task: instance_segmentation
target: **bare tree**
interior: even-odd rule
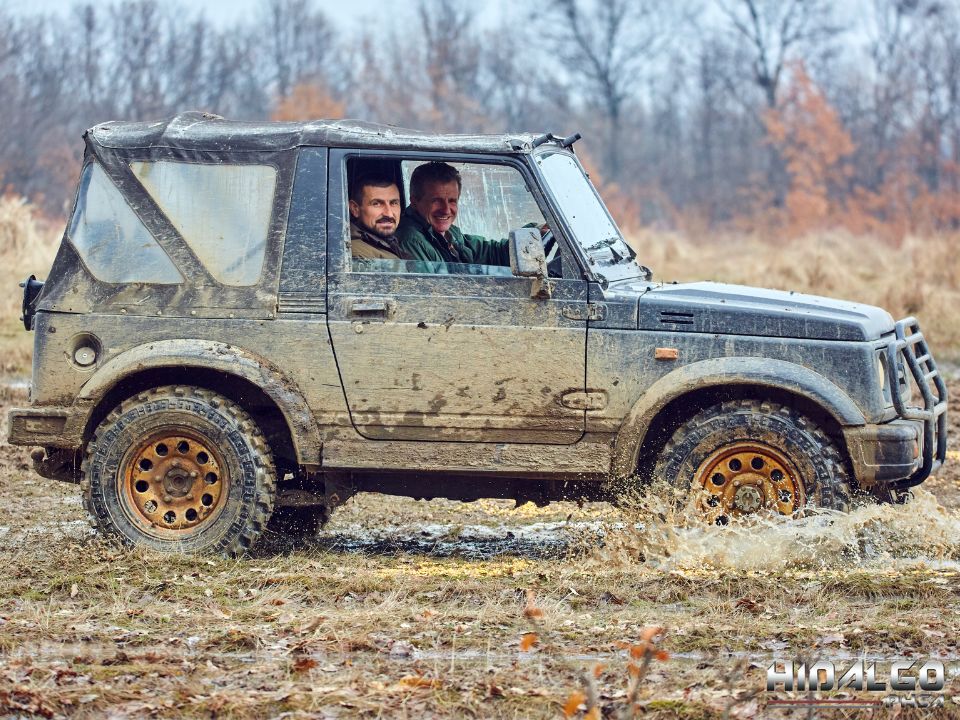
[[[487,90],[480,85],[480,68],[483,56],[476,20],[476,7],[462,0],[419,0],[417,11],[422,35],[423,67],[427,78],[433,113],[433,126],[438,129],[480,130],[482,123],[481,108],[485,105]]]
[[[548,25],[552,52],[564,61],[566,71],[582,83],[587,100],[598,105],[608,129],[604,159],[607,172],[612,179],[619,179],[621,174],[620,158],[624,109],[629,99],[634,96],[641,77],[650,70],[651,61],[662,55],[673,39],[678,26],[685,17],[678,9],[683,6],[651,0],[605,0],[584,6],[580,0],[556,0],[547,6],[558,16],[555,25]]]
[[[294,85],[303,81],[315,81],[325,78],[330,69],[326,63],[333,58],[334,31],[326,16],[314,7],[310,0],[262,0],[254,34],[262,51],[264,63],[268,69],[267,80],[280,98],[286,97]]]
[[[747,47],[752,81],[761,89],[767,108],[776,107],[785,68],[791,60],[810,59],[814,53],[823,51],[842,29],[833,20],[833,3],[828,0],[718,0],[720,9],[734,32],[735,40]]]

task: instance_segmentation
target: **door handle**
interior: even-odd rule
[[[393,315],[395,310],[396,304],[392,299],[374,299],[360,299],[351,301],[349,306],[351,314],[362,316],[374,316],[389,317]]]

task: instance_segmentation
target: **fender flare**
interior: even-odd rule
[[[322,444],[314,416],[298,387],[283,375],[278,369],[261,357],[240,348],[219,342],[193,339],[176,339],[146,343],[124,351],[101,366],[79,391],[78,400],[85,401],[89,408],[85,424],[89,421],[95,406],[112,388],[125,379],[148,370],[176,367],[190,367],[208,369],[239,377],[256,385],[275,403],[287,424],[298,461],[303,464],[320,464]]]
[[[695,390],[733,385],[749,385],[803,395],[819,405],[842,426],[864,425],[866,421],[863,413],[845,392],[825,377],[806,367],[783,360],[748,357],[724,357],[700,361],[678,368],[653,383],[640,397],[624,419],[615,441],[611,470],[614,477],[626,476],[634,472],[647,431],[659,412],[674,400]]]

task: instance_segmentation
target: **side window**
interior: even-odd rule
[[[183,277],[100,166],[89,163],[82,173],[76,207],[68,228],[68,236],[83,261],[95,277],[104,282],[122,283],[178,284],[183,282]]]
[[[353,272],[386,272],[440,274],[511,275],[507,242],[510,230],[524,226],[543,227],[544,217],[519,170],[507,165],[488,163],[443,163],[445,168],[416,170],[419,166],[440,164],[416,160],[399,161],[401,187],[374,188],[364,185],[365,196],[360,194],[356,184],[362,175],[351,179],[351,213],[353,221],[351,247]],[[377,223],[381,216],[376,208],[385,206],[377,194],[392,193],[407,199],[408,205],[401,217],[395,240],[390,238],[390,222]],[[356,202],[360,197],[369,198],[370,202]],[[457,188],[457,173],[462,187]]]
[[[134,174],[215,279],[225,285],[248,286],[257,284],[262,270],[277,178],[276,168],[268,165],[221,165],[158,161],[154,162],[132,162],[130,166]]]

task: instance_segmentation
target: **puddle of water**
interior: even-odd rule
[[[514,555],[535,559],[564,557],[586,535],[601,537],[604,531],[600,522],[546,522],[521,525],[494,524],[490,525],[414,524],[382,528],[375,528],[354,524],[321,531],[318,537],[309,541],[309,547],[327,550],[379,554],[411,553],[442,557],[456,556],[471,559],[486,559],[500,555]]]

